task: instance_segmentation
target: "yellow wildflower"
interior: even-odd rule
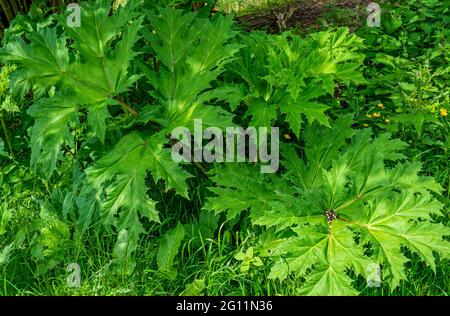
[[[371,114],[366,114],[367,118],[370,118],[368,119],[372,118],[372,115]]]
[[[444,108],[441,108],[440,111],[440,115],[443,117],[447,117],[448,115],[448,110]]]
[[[382,109],[384,109],[385,106],[383,105],[385,104],[379,103],[377,106]]]
[[[390,119],[385,119],[386,124],[387,123],[390,123]]]
[[[368,128],[366,127],[369,127],[369,124],[365,123],[364,126],[364,127]]]
[[[374,114],[373,112],[373,116],[376,118],[378,118],[382,115],[380,113],[376,112]]]
[[[291,136],[287,133],[285,135],[284,133],[284,138],[287,140],[291,140]]]

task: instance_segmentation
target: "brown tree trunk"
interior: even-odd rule
[[[23,13],[24,12],[28,12],[29,8],[29,4],[27,0],[24,0],[22,1],[24,9]]]
[[[0,19],[0,39],[3,38],[4,31],[5,27],[1,21]]]
[[[8,2],[7,0],[0,0],[0,7],[2,8],[5,15],[8,21],[9,22],[13,20],[14,19],[14,15],[12,11],[11,7]]]
[[[12,10],[15,17],[20,11],[19,10],[18,2],[20,1],[15,0],[11,0],[9,1],[12,8]]]

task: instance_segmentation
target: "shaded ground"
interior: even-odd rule
[[[239,23],[247,30],[253,30],[258,29],[267,31],[272,33],[276,33],[292,27],[304,27],[313,28],[318,25],[320,18],[329,17],[333,19],[337,25],[341,23],[350,27],[358,27],[362,17],[367,16],[366,9],[367,5],[373,1],[367,0],[296,0],[289,4],[279,7],[251,13],[236,18]]]

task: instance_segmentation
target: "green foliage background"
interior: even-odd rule
[[[230,15],[212,12],[213,2],[199,7],[185,1],[101,1],[82,1],[81,28],[67,27],[68,11],[35,5],[29,15],[17,17],[6,32],[0,50],[0,117],[2,125],[0,144],[0,259],[1,295],[359,295],[448,295],[449,289],[449,132],[448,122],[450,70],[449,1],[383,2],[382,28],[361,27],[356,32],[324,22],[322,29],[313,31],[293,29],[275,35],[260,31],[244,32]],[[235,126],[280,127],[283,137],[281,147],[281,169],[275,174],[259,174],[259,163],[176,163],[170,158],[171,132],[177,126],[192,128],[194,119],[202,119],[204,125],[226,128]],[[73,262],[81,265],[81,287],[68,287],[66,267]],[[369,286],[374,267],[379,267],[380,288]]]

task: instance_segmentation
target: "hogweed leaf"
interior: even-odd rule
[[[173,281],[177,275],[177,271],[174,266],[176,262],[176,257],[179,251],[179,249],[184,238],[185,234],[184,226],[182,224],[178,223],[176,227],[165,234],[162,238],[158,252],[157,257],[158,271],[162,272],[168,279]]]

